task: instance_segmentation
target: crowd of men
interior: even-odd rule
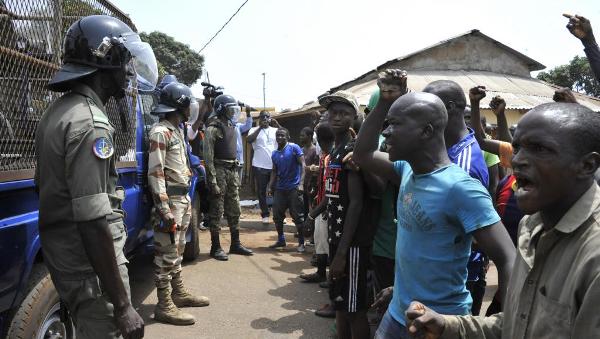
[[[590,338],[600,335],[600,316],[594,305],[600,298],[600,189],[595,181],[600,162],[600,115],[577,103],[569,90],[558,90],[552,103],[539,105],[525,114],[512,134],[505,119],[506,100],[495,96],[489,104],[497,118],[496,140],[487,134],[481,121],[480,102],[487,95],[484,86],[473,87],[467,94],[454,81],[434,81],[418,91],[407,90],[408,72],[391,68],[379,74],[378,87],[363,114],[354,95],[343,90],[318,98],[325,111],[309,126],[301,131],[300,145],[290,142],[290,133],[265,112],[260,112],[258,126],[252,128],[249,108],[246,123],[239,123],[240,103],[228,94],[198,102],[187,86],[173,81],[160,89],[158,104],[151,111],[161,119],[150,131],[148,180],[154,201],[156,309],[155,320],[178,325],[194,324],[195,319],[180,308],[208,306],[209,299],[189,293],[181,276],[181,261],[191,210],[188,192],[191,176],[188,141],[204,159],[211,203],[204,224],[211,231],[211,257],[224,261],[229,257],[220,246],[220,220],[224,215],[232,234],[229,254],[252,255],[252,251],[241,244],[239,233],[239,193],[244,132],[253,150],[252,168],[263,224],[271,221],[268,197],[272,197],[272,216],[279,238],[270,248],[287,247],[283,228],[287,210],[297,228],[298,252],[306,252],[306,240],[314,244],[315,273],[300,275],[301,280],[319,284],[329,290],[329,301],[316,315],[335,318],[337,338],[370,338],[370,323],[366,312],[373,307],[380,314],[375,338]],[[63,65],[48,85],[52,91],[67,92],[46,110],[36,133],[36,182],[40,195],[40,238],[52,279],[76,326],[78,338],[142,338],[144,323],[131,304],[127,268],[124,254],[123,193],[116,185],[113,133],[104,108],[109,98],[123,96],[130,70],[128,65],[136,50],[127,46],[138,36],[121,21],[104,15],[82,18],[68,30]],[[587,18],[567,15],[569,32],[581,40],[597,80],[600,76],[600,51]],[[485,316],[479,316],[489,259],[498,269],[498,290]]]

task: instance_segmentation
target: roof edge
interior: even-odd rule
[[[378,66],[374,69],[363,74],[354,79],[350,80],[330,89],[331,93],[341,89],[350,84],[368,77],[369,76],[375,74],[381,70],[394,63],[402,61],[433,48],[439,47],[463,36],[472,35],[481,37],[489,41],[498,46],[498,47],[516,55],[520,58],[524,59],[528,64],[530,72],[546,69],[546,66],[516,50],[498,41],[483,33],[478,29],[473,29],[461,34],[453,36],[429,46],[394,59],[389,60]]]

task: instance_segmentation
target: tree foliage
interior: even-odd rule
[[[600,97],[600,83],[596,80],[586,57],[575,56],[568,64],[558,66],[546,72],[542,72],[538,74],[537,78],[555,85],[568,88],[578,92],[593,96]]]
[[[173,37],[161,32],[155,31],[148,34],[143,32],[139,34],[142,40],[149,43],[152,47],[158,63],[160,78],[166,74],[172,74],[176,76],[179,81],[189,86],[196,82],[202,74],[202,68],[204,64],[204,57],[192,49],[187,45],[177,41]]]

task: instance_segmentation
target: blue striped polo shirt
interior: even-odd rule
[[[483,153],[475,138],[473,130],[469,128],[469,134],[456,144],[447,149],[448,155],[451,161],[456,164],[468,173],[473,178],[478,180],[486,188],[488,187],[489,179],[488,170],[484,158]]]

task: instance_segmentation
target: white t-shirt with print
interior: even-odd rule
[[[268,127],[268,128],[260,130],[256,139],[252,144],[254,155],[252,161],[252,166],[260,168],[269,169],[273,168],[271,157],[272,153],[277,147],[276,138],[276,134],[277,128],[272,127]],[[248,134],[250,135],[254,133],[259,127],[254,127],[250,129]]]

